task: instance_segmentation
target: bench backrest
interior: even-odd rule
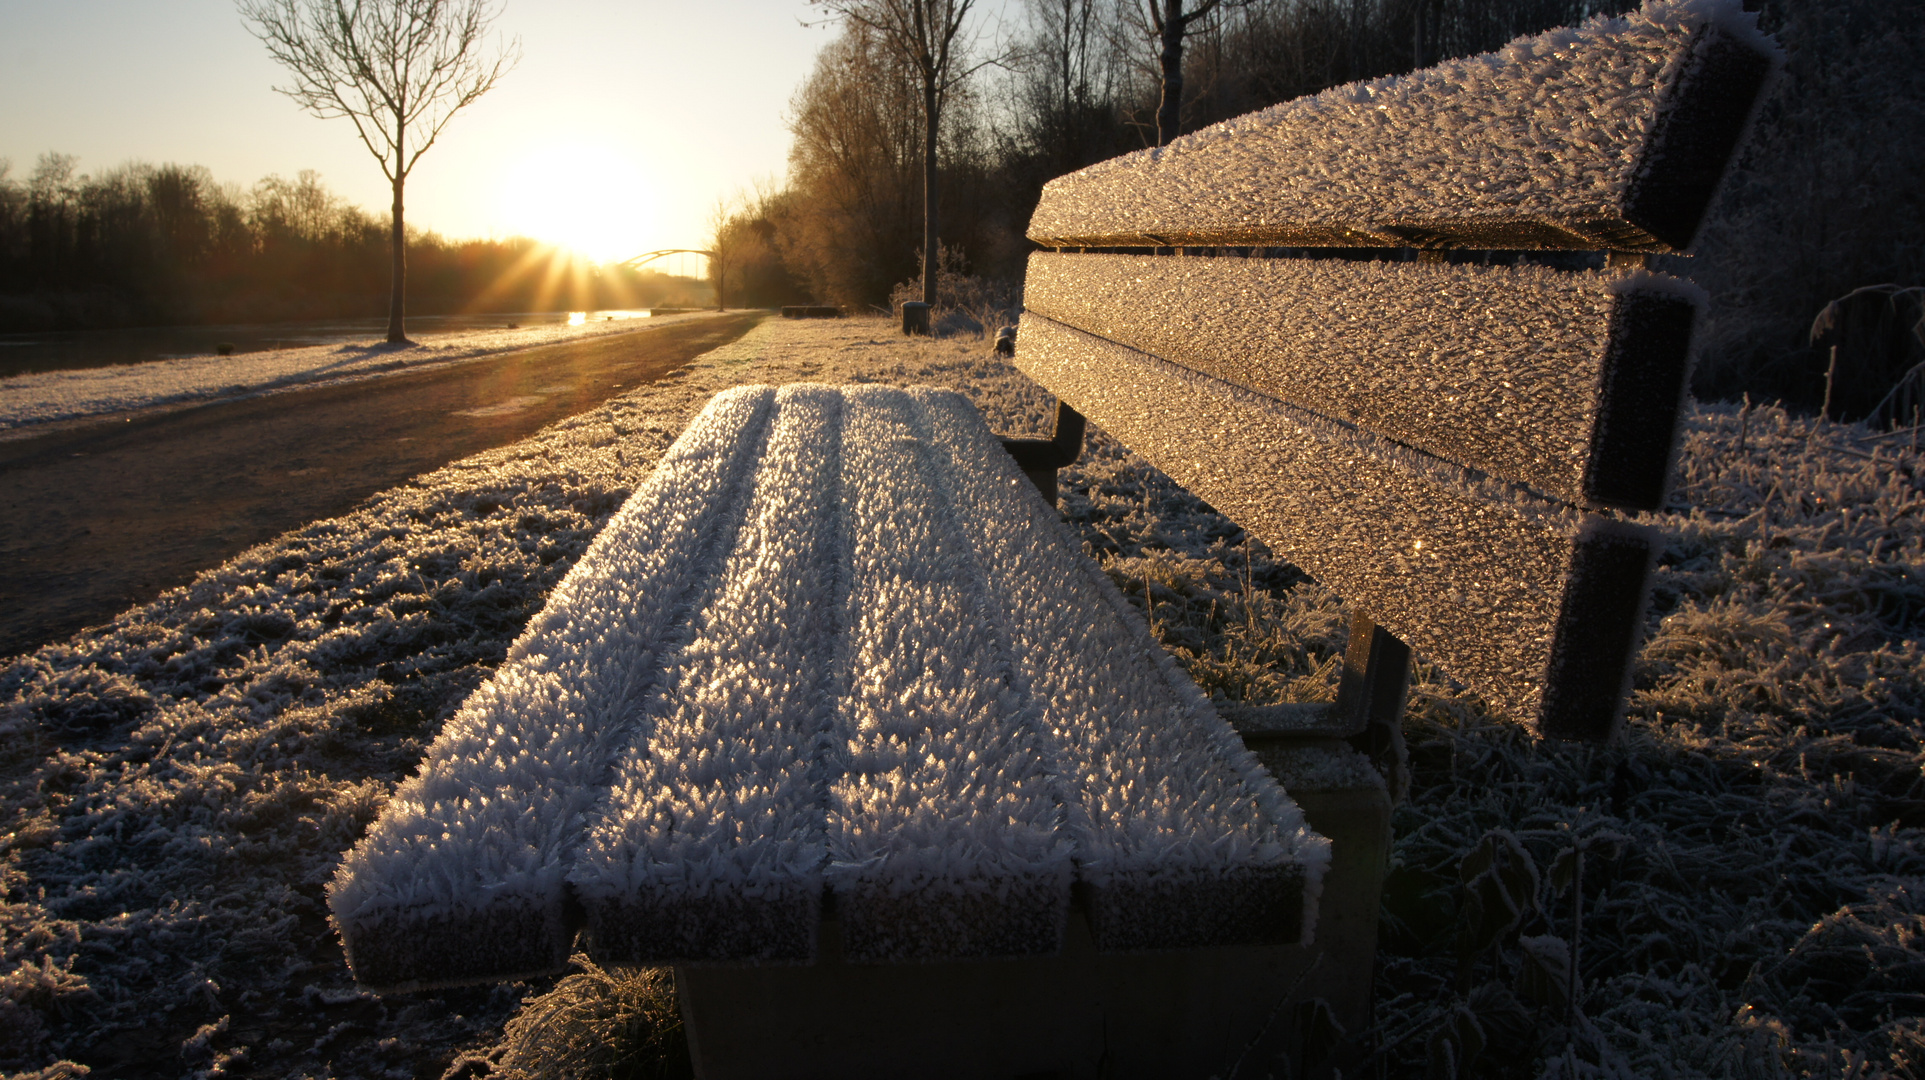
[[[1053,249],[1031,256],[1017,364],[1059,397],[1483,694],[1496,708],[1548,736],[1603,739],[1619,718],[1656,543],[1653,533],[1610,511],[1659,509],[1666,500],[1699,290],[1611,256],[1602,271],[1445,261],[1439,249],[1677,252],[1689,247],[1779,53],[1735,0],[1666,0],[1632,14],[1520,40],[1497,52],[1289,102],[1051,181],[1030,225],[1030,239]],[[1377,248],[1338,258],[1314,248]],[[1413,262],[1396,257],[1412,247],[1435,253]]]

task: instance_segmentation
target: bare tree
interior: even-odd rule
[[[1157,114],[1157,145],[1167,145],[1178,133],[1184,84],[1182,66],[1184,42],[1192,26],[1225,4],[1223,0],[1204,0],[1192,10],[1185,10],[1186,0],[1144,0],[1150,30],[1160,44],[1159,58],[1161,89]],[[1228,7],[1244,6],[1249,0],[1229,0]]]
[[[519,39],[505,44],[491,60],[481,55],[482,41],[497,14],[489,0],[239,0],[238,9],[251,31],[267,45],[270,55],[293,75],[292,85],[274,88],[320,118],[350,118],[362,142],[376,158],[392,187],[391,246],[392,284],[388,342],[405,342],[405,277],[404,187],[413,168],[454,114],[486,93],[519,59]]]
[[[1004,62],[1001,56],[971,62],[974,40],[961,34],[974,0],[809,0],[844,20],[865,26],[907,63],[919,82],[923,107],[923,141],[924,221],[922,259],[922,301],[933,306],[936,301],[938,245],[938,150],[941,114],[951,94],[979,69]]]

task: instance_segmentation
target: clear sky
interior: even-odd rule
[[[705,247],[707,219],[718,198],[783,172],[789,140],[783,121],[789,100],[833,29],[800,25],[812,12],[802,0],[507,0],[497,30],[522,39],[523,61],[489,94],[457,115],[411,176],[406,196],[408,222],[454,238],[523,235],[569,244],[598,259],[618,259],[661,247]],[[376,214],[389,204],[386,181],[346,119],[315,119],[270,88],[287,80],[226,0],[0,0],[0,156],[12,160],[12,177],[24,180],[43,151],[75,154],[84,173],[135,160],[207,165],[218,181],[250,185],[262,176],[316,169],[330,189]],[[656,264],[673,272],[702,273],[697,262]]]

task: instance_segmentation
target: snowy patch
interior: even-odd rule
[[[31,373],[0,379],[0,432],[34,425],[177,403],[218,399],[253,393],[374,377],[397,372],[487,358],[516,350],[637,330],[631,321],[608,321],[578,325],[560,324],[422,335],[417,343],[397,347],[382,343],[313,346],[221,356],[188,357],[136,364]],[[706,317],[702,312],[648,318],[646,328]],[[486,416],[508,411],[503,405],[462,415]],[[540,398],[515,399],[533,405]]]

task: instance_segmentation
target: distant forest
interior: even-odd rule
[[[1667,266],[1702,283],[1714,299],[1699,332],[1698,390],[1714,395],[1812,396],[1826,369],[1807,332],[1826,303],[1863,286],[1925,282],[1925,2],[1886,0],[1745,0],[1786,46],[1790,60],[1702,238],[1697,256]],[[313,174],[263,179],[248,190],[220,184],[202,167],[131,165],[78,177],[71,158],[45,154],[25,178],[0,170],[0,328],[282,319],[385,312],[385,222],[332,196]],[[946,303],[995,307],[1015,302],[1030,246],[1022,234],[1047,179],[1154,142],[1159,66],[1141,0],[1020,0],[975,39],[975,58],[999,61],[960,87],[943,114],[940,229]],[[904,63],[859,25],[845,24],[788,103],[789,168],[721,209],[708,245],[722,255],[710,269],[731,307],[810,301],[876,309],[918,277],[921,239],[920,98]],[[1184,55],[1183,131],[1329,87],[1493,49],[1517,36],[1635,7],[1633,0],[1228,0],[1192,29]],[[713,302],[709,290],[687,280],[561,260],[529,241],[452,242],[421,232],[409,244],[411,311],[573,309]],[[1907,330],[1913,313],[1883,329],[1900,367],[1925,356],[1925,340]]]
[[[17,179],[0,159],[0,331],[191,323],[256,322],[386,314],[389,288],[388,224],[329,192],[316,173],[304,170],[293,181],[272,175],[245,189],[221,183],[199,166],[129,164],[82,176],[69,155],[43,154],[29,176]],[[711,303],[708,285],[695,279],[596,265],[528,239],[453,241],[411,229],[409,241],[409,310],[417,314],[682,306]]]
[[[1705,284],[1715,300],[1701,331],[1700,387],[1721,395],[1812,378],[1806,330],[1827,301],[1876,282],[1925,285],[1925,281],[1925,4],[1892,0],[1747,0],[1791,57],[1694,258],[1671,267]],[[1009,9],[1017,22],[980,38],[979,53],[1001,52],[1003,63],[971,80],[945,114],[940,235],[954,299],[1013,294],[1030,249],[1023,231],[1048,178],[1154,143],[1159,86],[1156,47],[1139,0],[1025,0]],[[861,308],[888,304],[893,287],[918,277],[921,239],[920,104],[909,70],[863,27],[847,24],[791,99],[787,120],[793,137],[787,177],[744,196],[720,225],[711,245],[730,252],[728,293],[747,305],[810,300]],[[1184,57],[1183,131],[1343,83],[1397,73],[1498,47],[1515,37],[1637,7],[1633,0],[1252,0],[1222,4],[1188,39]],[[1790,364],[1775,383],[1750,378],[1757,370]]]
[[[978,53],[1000,53],[1001,62],[965,85],[947,108],[942,152],[940,233],[951,267],[985,278],[1016,282],[1030,247],[1022,234],[1046,180],[1155,142],[1160,83],[1158,47],[1140,0],[1023,0],[1019,25],[981,36]],[[886,304],[894,284],[918,275],[921,226],[920,98],[909,70],[871,31],[852,21],[818,56],[815,69],[791,99],[788,123],[793,136],[786,183],[751,195],[718,240],[741,248],[739,289],[745,297],[776,299],[792,289],[821,302],[858,306]],[[1345,82],[1404,72],[1449,57],[1486,51],[1524,34],[1635,6],[1635,0],[1233,0],[1193,27],[1184,51],[1183,132]]]

